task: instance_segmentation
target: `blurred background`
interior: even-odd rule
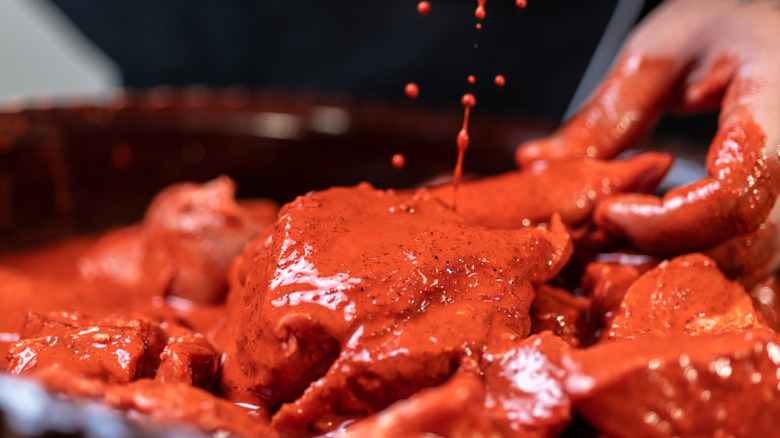
[[[491,0],[486,4],[487,16],[480,31],[475,28],[476,0],[432,1],[432,12],[426,17],[416,11],[417,0],[323,2],[312,0],[185,0],[114,2],[87,0],[3,0],[0,4],[0,103],[31,96],[97,95],[119,86],[141,87],[200,84],[219,87],[240,84],[255,89],[286,89],[332,93],[397,102],[403,99],[403,85],[414,80],[421,88],[420,100],[428,103],[458,105],[460,95],[468,90],[477,94],[479,107],[528,114],[555,120],[562,118],[576,93],[580,102],[605,71],[631,25],[659,2],[651,0],[531,0],[523,10],[510,0]],[[507,85],[500,89],[492,83],[497,73],[506,76]],[[469,74],[478,78],[473,86],[465,81]]]
[[[99,95],[122,84],[121,73],[117,65],[91,42],[50,2],[36,0],[1,0],[0,5],[0,105],[31,96],[55,96]]]

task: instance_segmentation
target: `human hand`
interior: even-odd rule
[[[622,194],[602,201],[594,213],[595,222],[611,234],[625,237],[640,249],[657,254],[665,254],[702,249],[751,232],[766,220],[773,208],[780,188],[780,58],[776,55],[780,44],[780,1],[692,0],[670,0],[661,6],[633,32],[609,75],[578,114],[550,137],[522,145],[515,154],[518,165],[525,166],[532,162],[570,158],[595,159],[611,158],[636,143],[652,126],[664,110],[691,111],[720,108],[719,128],[711,144],[706,162],[708,177],[668,192],[661,198],[648,195]],[[768,220],[776,223],[780,216],[780,208],[775,208]]]

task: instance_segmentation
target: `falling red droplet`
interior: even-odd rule
[[[422,15],[427,15],[429,14],[431,10],[431,6],[429,2],[427,1],[420,1],[417,6],[417,11]]]
[[[469,108],[474,107],[476,104],[476,99],[474,95],[470,93],[467,93],[462,96],[462,101],[461,99],[462,104],[464,107]]]
[[[497,75],[494,80],[495,84],[499,87],[503,87],[505,85],[506,81],[504,76],[502,75]]]
[[[403,154],[397,153],[392,156],[391,161],[392,166],[396,168],[397,169],[403,169],[405,166],[405,157]]]
[[[525,8],[527,5],[527,0],[516,0],[516,3],[517,7],[521,8]]]
[[[482,24],[481,23],[477,23],[476,25],[476,29],[478,29],[478,30],[482,28]]]
[[[476,80],[474,76],[472,75],[471,75],[467,77],[467,81],[472,84],[474,84]]]
[[[459,132],[456,141],[458,149],[458,156],[453,175],[453,210],[456,210],[457,193],[462,177],[463,167],[463,163],[465,152],[468,147],[470,142],[470,138],[468,130],[468,122],[470,111],[470,109],[476,105],[476,100],[473,94],[467,93],[462,96],[461,101],[464,107],[464,118],[462,128]]]
[[[413,99],[417,98],[419,94],[419,89],[417,85],[418,84],[411,82],[413,83],[408,83],[405,88],[405,93],[408,98]]]
[[[484,19],[486,14],[484,5],[486,0],[478,0],[478,5],[475,11],[475,15],[477,19]]]

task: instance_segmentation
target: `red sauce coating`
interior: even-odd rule
[[[417,5],[417,10],[419,14],[424,15],[428,15],[431,11],[431,6],[430,2],[426,1],[420,1]]]
[[[548,285],[541,285],[536,288],[536,297],[532,305],[530,312],[532,320],[532,333],[550,332],[574,348],[590,342],[589,331],[588,313],[590,312],[591,304],[589,300],[577,297],[566,290]]]
[[[644,274],[630,286],[621,302],[610,327],[605,334],[609,339],[630,338],[649,335],[660,336],[683,334],[691,336],[734,332],[738,333],[750,329],[766,329],[760,316],[753,307],[750,296],[741,286],[726,279],[718,269],[714,261],[700,254],[691,254],[663,262],[656,268]]]
[[[371,414],[425,387],[441,383],[476,351],[499,351],[530,332],[528,310],[534,294],[532,285],[550,279],[568,259],[572,247],[560,221],[553,221],[549,231],[541,229],[491,230],[471,224],[424,190],[409,194],[378,191],[365,184],[354,188],[336,188],[302,197],[284,207],[273,231],[250,244],[236,265],[234,312],[237,316],[237,342],[223,363],[224,389],[230,398],[268,406],[290,401],[275,414],[271,425],[294,433],[315,432],[324,425]],[[464,324],[475,330],[462,331]]]
[[[780,411],[780,406],[772,401],[780,396],[778,371],[780,346],[776,335],[748,330],[743,333],[705,334],[698,336],[644,337],[640,339],[601,343],[589,349],[571,351],[568,361],[572,364],[565,379],[565,393],[570,395],[575,411],[607,436],[645,436],[662,437],[685,436],[716,436],[724,433],[736,436],[756,436],[773,429]]]
[[[419,95],[419,88],[417,84],[412,82],[406,85],[404,91],[407,97],[411,99],[416,99]]]

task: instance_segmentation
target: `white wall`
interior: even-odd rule
[[[99,95],[119,85],[120,77],[117,67],[73,27],[56,8],[41,0],[0,0],[0,105],[20,98],[35,96],[72,96]]]

